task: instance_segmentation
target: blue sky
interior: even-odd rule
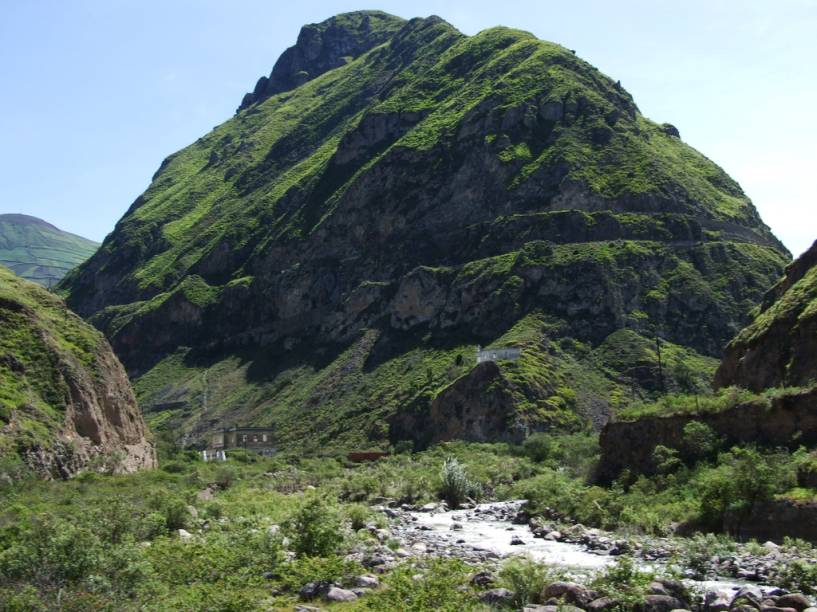
[[[375,4],[341,1],[197,0],[0,0],[0,128],[6,145],[0,148],[0,212],[22,212],[39,216],[67,230],[101,241],[143,189],[163,158],[191,142],[231,116],[242,97],[262,74],[268,74],[277,56],[295,41],[300,26],[349,10],[377,8],[405,17],[439,15],[469,35],[498,24],[524,29],[568,47],[625,85],[647,117],[676,124],[685,140],[725,168],[743,186],[775,233],[796,255],[817,239],[817,34],[817,0],[689,0],[669,3],[658,0],[484,1],[381,0]]]

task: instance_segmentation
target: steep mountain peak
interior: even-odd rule
[[[275,64],[269,77],[264,76],[259,79],[253,91],[245,95],[237,111],[243,110],[271,96],[294,88],[330,70],[341,66],[365,52],[385,42],[407,22],[403,19],[380,11],[357,11],[337,15],[317,24],[308,24],[301,28],[295,45],[286,49]]]
[[[500,407],[510,434],[549,427],[573,427],[590,418],[597,424],[633,396],[709,383],[724,345],[747,321],[749,312],[783,271],[789,257],[735,181],[710,160],[684,143],[676,131],[645,119],[624,87],[564,47],[503,26],[466,36],[439,18],[379,19],[375,44],[362,38],[364,17],[356,16],[307,28],[260,88],[254,103],[183,150],[171,155],[98,252],[62,282],[70,305],[107,334],[132,376],[148,414],[201,437],[216,424],[275,425],[280,444],[370,445],[414,431],[433,414],[462,414],[462,436],[480,437],[497,428],[482,421]],[[471,356],[477,344],[523,348],[519,361],[476,371]],[[495,388],[494,404],[474,404],[470,398],[488,398],[487,388]]]

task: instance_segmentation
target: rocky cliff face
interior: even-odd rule
[[[200,436],[213,426],[241,422],[276,426],[282,446],[377,445],[397,435],[403,410],[426,416],[446,413],[460,392],[472,402],[495,396],[472,387],[496,379],[469,377],[476,344],[513,344],[524,349],[518,362],[497,365],[513,414],[506,421],[536,428],[601,423],[619,404],[663,386],[677,390],[710,377],[724,344],[746,323],[750,310],[781,273],[788,257],[736,183],[712,162],[683,143],[676,132],[645,119],[623,87],[563,48],[514,29],[494,28],[468,38],[437,17],[407,21],[367,12],[339,16],[306,29],[233,118],[163,162],[149,189],[138,198],[96,255],[61,285],[70,305],[104,331],[127,368],[150,415]],[[652,347],[663,337],[664,371]],[[470,409],[487,416],[493,405],[485,402]]]
[[[647,416],[634,421],[619,421],[607,423],[601,434],[600,441],[602,456],[598,468],[598,478],[604,482],[612,482],[625,468],[634,474],[654,473],[656,469],[654,451],[657,445],[675,449],[684,449],[684,427],[692,421],[706,424],[724,441],[726,446],[755,444],[772,447],[787,447],[796,439],[798,444],[813,445],[817,444],[817,389],[785,394],[769,399],[758,399],[742,403],[717,413],[682,414],[667,416]]]
[[[68,310],[59,298],[0,267],[0,456],[5,459],[20,458],[42,476],[66,478],[89,466],[127,472],[156,466],[155,453],[126,374],[107,342],[100,334]]]
[[[758,391],[771,387],[812,385],[817,382],[817,241],[808,251],[787,267],[785,275],[765,296],[752,323],[739,333],[728,345],[723,361],[715,374],[715,387],[736,385]]]
[[[403,19],[378,11],[367,11],[347,14],[318,24],[310,24],[301,28],[296,44],[285,51],[275,64],[270,75],[259,79],[253,91],[246,94],[238,109],[238,113],[276,94],[290,90],[331,70],[345,65],[372,48],[388,41],[405,23]]]

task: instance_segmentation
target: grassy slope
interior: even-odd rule
[[[69,389],[59,368],[94,368],[96,351],[102,339],[102,335],[70,311],[60,299],[38,286],[22,279],[0,265],[0,455],[13,450],[15,445],[23,447],[33,444],[47,445],[49,438],[62,426],[63,410]]]
[[[56,284],[67,272],[89,258],[98,248],[98,243],[86,239],[60,230],[38,219],[24,215],[10,214],[0,216],[0,263],[24,278],[49,287]]]

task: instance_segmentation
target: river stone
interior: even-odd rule
[[[793,608],[800,612],[801,612],[811,606],[809,599],[801,593],[790,593],[792,594],[783,595],[778,598],[776,604],[778,607],[785,608]]]
[[[731,597],[728,593],[721,591],[708,591],[705,596],[706,608],[707,612],[725,612],[729,610],[731,601]]]
[[[763,612],[799,612],[794,608],[776,606],[764,606],[759,609]]]
[[[684,603],[678,599],[669,595],[651,594],[645,596],[643,608],[644,612],[670,612],[674,609],[684,608]]]
[[[325,600],[331,602],[348,602],[357,600],[358,596],[354,592],[334,586],[332,586],[324,597]]]
[[[369,574],[358,576],[355,580],[355,584],[357,587],[368,588],[374,588],[378,587],[380,583],[377,577]]]
[[[530,605],[523,608],[523,612],[583,612],[583,609],[570,605],[560,604],[558,605]]]
[[[681,581],[663,578],[655,579],[655,583],[662,586],[665,591],[670,595],[684,601],[688,598],[689,594],[687,588]],[[664,593],[655,593],[659,595]]]
[[[479,598],[481,602],[489,605],[496,606],[504,605],[512,603],[515,593],[505,588],[496,588],[483,592],[485,593],[480,594]]]
[[[493,573],[489,571],[480,571],[472,576],[470,580],[470,584],[474,586],[482,587],[486,587],[492,585],[495,581],[495,577]]]
[[[184,529],[178,529],[178,535],[180,540],[186,541],[190,540],[194,537],[191,533]]]
[[[519,536],[515,535],[516,536],[512,536],[510,543],[512,545],[524,545],[525,543],[523,539]]]
[[[299,597],[303,600],[309,600],[324,596],[334,585],[329,581],[313,581],[305,584],[299,591]]]
[[[598,612],[615,609],[619,606],[619,602],[609,597],[602,597],[594,600],[587,604],[586,609],[592,612]]]
[[[554,598],[561,600],[569,604],[575,604],[581,606],[585,605],[591,601],[590,593],[587,588],[575,583],[561,581],[550,584],[544,589],[542,598],[546,600]]]

